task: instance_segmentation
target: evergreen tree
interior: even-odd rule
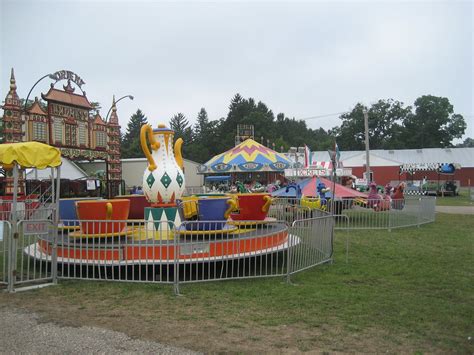
[[[184,142],[183,147],[183,156],[188,159],[192,159],[193,158],[191,146],[193,139],[193,133],[192,129],[189,125],[189,121],[186,118],[184,114],[178,113],[171,118],[169,122],[170,128],[175,132],[174,136],[175,142],[178,138],[182,138]]]
[[[208,116],[205,108],[201,108],[200,112],[198,113],[197,120],[196,124],[194,125],[193,136],[193,141],[191,145],[189,150],[191,154],[189,158],[194,161],[202,163],[209,159],[211,155],[212,140],[211,133],[211,125],[209,122]]]
[[[174,130],[175,134],[175,139],[182,138],[184,139],[185,137],[186,132],[189,127],[189,123],[184,114],[180,113],[176,114],[170,119],[169,124],[171,129]]]
[[[208,138],[209,132],[209,122],[208,115],[205,109],[206,108],[201,108],[200,112],[199,112],[197,117],[197,121],[194,127],[194,133],[196,142],[197,141],[204,141]]]
[[[132,115],[127,125],[126,131],[122,138],[121,150],[121,154],[122,158],[132,158],[143,157],[143,153],[140,144],[140,130],[143,125],[148,123],[147,119],[141,110],[137,109],[136,113]]]

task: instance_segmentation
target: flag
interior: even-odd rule
[[[309,168],[311,166],[312,162],[311,152],[308,146],[305,145],[304,148],[306,149],[304,150],[305,156],[305,168]]]

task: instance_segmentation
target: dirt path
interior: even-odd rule
[[[465,214],[467,215],[474,214],[474,206],[436,206],[436,212],[446,213],[451,214]]]
[[[51,322],[41,322],[38,316],[34,313],[28,313],[15,309],[0,308],[0,341],[1,347],[0,352],[13,353],[26,353],[71,354],[88,353],[92,354],[123,353],[157,354],[198,354],[187,350],[163,345],[156,342],[133,339],[123,333],[96,327],[89,327],[83,326],[78,328],[66,326],[60,326]]]

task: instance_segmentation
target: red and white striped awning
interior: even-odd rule
[[[313,161],[311,167],[312,168],[330,169],[332,169],[332,162],[330,161]]]

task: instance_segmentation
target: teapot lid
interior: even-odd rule
[[[153,130],[154,133],[163,132],[167,132],[174,133],[174,130],[171,129],[165,126],[166,125],[161,123],[157,126],[159,127],[154,129]]]

